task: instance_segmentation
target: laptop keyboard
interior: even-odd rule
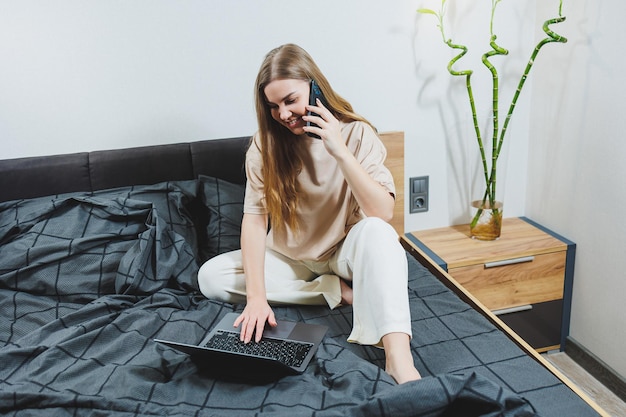
[[[246,344],[239,339],[239,333],[220,330],[205,344],[205,347],[221,351],[237,353],[253,356],[274,359],[279,361],[288,366],[296,367],[300,366],[313,346],[312,343],[269,338],[263,337],[260,342],[256,342],[252,341]]]

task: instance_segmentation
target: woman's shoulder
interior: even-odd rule
[[[351,143],[356,147],[361,147],[365,146],[366,148],[377,147],[383,144],[378,134],[374,127],[372,127],[369,123],[362,121],[351,121],[353,122],[344,123],[342,127],[342,132],[347,144]]]
[[[343,122],[342,129],[343,135],[351,139],[352,137],[359,138],[378,138],[378,135],[376,131],[369,123],[362,121]]]
[[[257,131],[252,135],[247,149],[247,153],[256,152],[260,152],[261,145],[260,142],[259,132]]]
[[[246,151],[246,165],[253,165],[258,166],[262,158],[261,153],[261,147],[258,132],[253,135],[251,139],[248,147]]]

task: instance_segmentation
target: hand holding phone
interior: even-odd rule
[[[317,99],[319,98],[323,105],[327,107],[326,100],[321,91],[321,90],[315,80],[311,80],[310,85],[309,105],[317,106]],[[321,139],[320,136],[310,132],[307,132],[307,135],[317,139]],[[306,116],[315,116],[319,117],[320,115],[314,112],[308,111]],[[309,121],[305,124],[308,126],[319,127],[319,126]]]

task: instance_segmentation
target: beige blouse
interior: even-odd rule
[[[358,206],[336,161],[326,150],[322,140],[307,137],[300,139],[308,141],[309,152],[298,177],[299,185],[304,197],[300,199],[297,209],[298,217],[301,221],[299,233],[295,234],[288,227],[285,233],[279,235],[270,230],[266,242],[268,247],[292,259],[322,261],[328,259],[334,252],[337,246],[345,237],[351,227],[365,216]],[[349,149],[370,176],[388,190],[391,194],[395,195],[395,187],[391,173],[384,165],[386,149],[376,133],[368,124],[361,122],[342,123],[342,134]],[[268,214],[264,205],[263,179],[261,171],[262,161],[257,134],[246,155],[246,165],[247,181],[244,205],[244,213],[255,214]]]

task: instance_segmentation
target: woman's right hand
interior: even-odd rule
[[[273,312],[267,300],[248,300],[247,304],[240,316],[234,321],[234,327],[238,327],[241,325],[240,339],[245,343],[251,342],[253,335],[256,342],[260,342],[266,322],[272,327],[276,327],[277,323]]]

